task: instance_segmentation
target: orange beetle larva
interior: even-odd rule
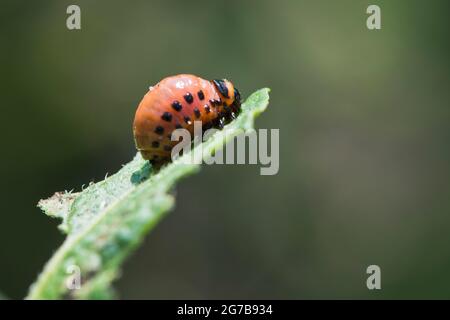
[[[144,158],[156,163],[161,164],[170,161],[171,151],[177,141],[171,141],[171,134],[173,130],[180,128],[186,128],[192,135],[194,130],[194,121],[201,121],[203,130],[211,128],[222,128],[225,123],[236,117],[240,110],[240,94],[231,82],[225,79],[209,81],[193,75],[185,74],[175,75],[162,80],[148,91],[138,106],[135,116],[133,127],[134,137],[136,146]]]

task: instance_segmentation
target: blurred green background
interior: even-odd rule
[[[204,166],[200,174],[183,181],[176,189],[177,205],[125,265],[122,278],[116,283],[121,298],[443,298],[450,298],[450,109],[448,1],[108,1],[0,1],[1,131],[0,291],[12,298],[23,298],[45,263],[64,239],[55,226],[59,223],[43,215],[36,207],[38,200],[60,190],[76,188],[115,172],[135,154],[131,126],[136,106],[149,87],[165,76],[181,73],[194,73],[207,79],[227,77],[233,81],[245,97],[260,87],[272,87],[270,108],[256,121],[259,128],[280,128],[280,174],[260,177],[258,166]],[[369,291],[366,287],[366,268],[373,263],[382,267],[382,291]],[[382,11],[382,30],[370,32],[366,27],[367,5],[378,4]],[[82,30],[66,30],[67,5],[78,4],[81,8]]]

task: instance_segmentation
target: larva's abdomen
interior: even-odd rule
[[[136,146],[144,158],[156,162],[165,162],[170,160],[172,147],[179,141],[171,141],[171,135],[174,130],[180,128],[186,128],[192,135],[194,130],[194,121],[201,121],[203,128],[217,126],[219,118],[223,119],[233,111],[237,111],[241,104],[236,104],[233,108],[229,107],[234,101],[236,91],[230,81],[224,80],[209,81],[193,75],[185,74],[165,78],[147,92],[137,108],[133,126],[134,136]]]
[[[178,128],[184,128],[193,133],[194,127],[194,121],[201,121],[203,125],[215,126],[216,120],[224,114],[223,107],[227,108],[224,98],[212,82],[193,75],[182,74],[165,78],[149,90],[140,103],[137,109],[133,126],[134,135],[136,146],[145,159],[160,162],[170,161],[171,150],[178,141],[170,141],[171,133]]]

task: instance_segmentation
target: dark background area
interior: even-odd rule
[[[271,105],[257,121],[257,128],[280,128],[280,174],[260,177],[258,166],[204,166],[200,174],[183,181],[176,187],[177,206],[147,238],[145,244],[124,264],[123,275],[116,285],[121,298],[223,298],[450,298],[450,153],[449,66],[448,1],[78,1],[1,1],[0,18],[1,116],[0,213],[0,292],[11,298],[23,298],[45,263],[64,240],[53,221],[36,209],[37,201],[61,190],[80,189],[83,184],[103,179],[106,173],[114,173],[135,154],[131,125],[136,107],[150,85],[171,74],[192,73],[207,79],[230,78],[245,97],[260,87],[271,87]],[[382,267],[382,290],[374,292],[366,288],[366,268],[373,263]],[[367,5],[378,4],[382,11],[382,30],[371,31],[366,28]],[[82,30],[66,30],[67,5],[78,4],[81,8]]]

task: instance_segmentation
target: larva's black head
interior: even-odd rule
[[[233,86],[232,83],[225,79],[217,79],[212,81],[221,96],[222,96],[226,99],[229,99],[230,97],[230,90]]]
[[[220,79],[222,80],[211,80],[214,85],[218,93],[221,98],[221,100],[229,106],[234,107],[236,113],[240,110],[241,103],[240,99],[241,99],[239,91],[237,90],[231,82],[225,79]]]

